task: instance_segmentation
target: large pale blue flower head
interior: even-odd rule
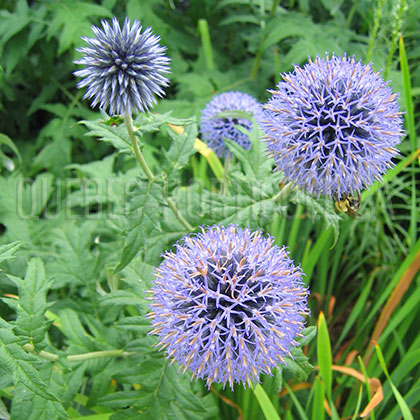
[[[86,67],[73,73],[77,76],[84,78],[76,85],[80,88],[87,86],[87,91],[83,98],[93,99],[91,106],[99,105],[101,109],[109,110],[110,115],[121,114],[133,111],[145,111],[152,107],[156,101],[155,94],[161,98],[164,94],[163,87],[168,86],[168,79],[163,75],[169,72],[169,58],[165,56],[166,48],[159,45],[160,38],[151,32],[151,28],[147,28],[142,33],[142,27],[136,19],[131,26],[130,21],[126,18],[122,29],[114,16],[111,26],[107,21],[102,21],[103,30],[92,25],[92,30],[97,38],[82,38],[89,46],[78,49],[83,55],[82,59],[75,61],[76,64],[86,65]]]
[[[235,125],[243,126],[247,131],[252,130],[252,119],[234,113],[238,111],[242,112],[254,117],[257,122],[261,121],[263,116],[262,106],[250,95],[245,93],[232,91],[220,94],[214,97],[206,106],[202,112],[200,123],[200,128],[202,139],[208,146],[214,150],[219,157],[226,156],[229,152],[225,144],[224,139],[228,139],[233,141],[248,150],[251,148],[251,142],[248,135],[240,131]]]
[[[283,171],[286,179],[310,193],[340,198],[344,194],[357,194],[376,180],[381,180],[381,176],[392,164],[391,158],[399,153],[395,147],[401,141],[402,131],[402,119],[396,95],[378,73],[373,71],[369,65],[364,65],[347,56],[340,57],[318,57],[301,68],[296,65],[293,73],[283,75],[283,79],[272,93],[272,97],[264,107],[266,119],[262,124],[262,128],[266,135],[266,142],[269,152],[274,158],[277,169]]]
[[[295,266],[284,247],[275,246],[273,237],[266,237],[260,232],[229,225],[228,227],[207,227],[200,233],[187,236],[176,245],[176,252],[167,252],[162,263],[155,273],[152,302],[153,334],[159,335],[161,349],[166,349],[169,358],[179,363],[184,372],[189,368],[197,378],[207,378],[208,387],[213,382],[229,384],[232,389],[234,383],[250,383],[257,380],[261,372],[271,373],[270,369],[290,355],[290,347],[297,345],[295,338],[304,325],[304,315],[308,314],[307,301],[308,289],[303,285],[301,268]]]

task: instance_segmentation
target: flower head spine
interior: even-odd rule
[[[184,373],[189,368],[194,376],[207,379],[208,387],[213,382],[228,384],[232,387],[235,382],[246,384],[258,380],[260,372],[271,373],[271,368],[284,361],[285,356],[290,356],[290,347],[297,345],[295,338],[303,327],[308,310],[306,302],[308,291],[303,283],[301,268],[295,267],[286,250],[275,245],[273,238],[263,236],[261,231],[252,231],[231,225],[227,227],[216,226],[204,228],[201,233],[189,235],[176,245],[176,252],[167,252],[162,263],[155,273],[152,303],[153,333],[159,336],[159,347],[166,350],[168,357],[180,364]]]
[[[346,194],[355,194],[368,187],[376,180],[381,180],[381,175],[393,165],[391,159],[399,153],[395,147],[401,140],[402,132],[402,119],[396,96],[378,73],[373,71],[369,65],[364,65],[347,56],[341,57],[327,55],[322,59],[318,57],[303,67],[295,66],[294,73],[283,75],[283,79],[272,93],[272,97],[265,106],[265,120],[262,124],[262,128],[266,135],[266,142],[269,152],[274,159],[277,169],[283,171],[287,180],[313,194],[340,197]]]
[[[86,87],[88,88],[83,98],[92,99],[92,107],[99,105],[101,109],[107,110],[112,115],[135,111],[146,111],[156,103],[155,95],[162,97],[164,93],[163,87],[167,86],[170,81],[163,75],[169,72],[169,58],[165,56],[166,48],[159,45],[160,37],[153,34],[150,27],[142,31],[142,27],[136,19],[131,26],[129,21],[126,17],[122,29],[114,16],[111,26],[107,21],[102,21],[102,29],[92,26],[95,38],[82,38],[88,46],[78,49],[84,56],[74,63],[86,66],[86,67],[73,73],[83,79],[77,83],[79,88]]]

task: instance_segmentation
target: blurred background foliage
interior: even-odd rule
[[[123,319],[147,312],[142,294],[150,280],[151,264],[158,264],[160,253],[187,232],[169,215],[155,231],[147,220],[137,228],[147,232],[140,243],[127,243],[126,237],[131,228],[122,217],[103,218],[111,206],[118,215],[126,214],[125,194],[137,196],[128,211],[135,216],[140,204],[148,203],[152,215],[161,198],[140,186],[126,192],[124,182],[139,174],[133,159],[118,147],[118,139],[100,128],[97,110],[91,110],[76,87],[73,61],[81,55],[74,49],[83,45],[82,36],[91,36],[90,27],[112,17],[137,19],[160,35],[171,59],[171,85],[153,113],[172,113],[144,131],[142,139],[144,153],[155,170],[177,151],[170,150],[174,135],[165,123],[185,124],[184,118],[199,119],[201,109],[215,94],[230,90],[245,91],[264,103],[283,72],[293,71],[293,64],[305,64],[309,55],[347,54],[369,62],[389,80],[394,92],[400,92],[400,104],[405,113],[407,136],[401,144],[397,167],[362,197],[361,217],[354,220],[334,214],[333,204],[296,195],[287,207],[280,202],[259,215],[257,204],[272,196],[282,180],[270,175],[271,166],[258,173],[246,173],[264,152],[254,149],[234,165],[229,178],[233,194],[242,198],[233,213],[216,212],[226,204],[213,185],[213,174],[205,158],[191,149],[180,165],[180,184],[168,186],[182,208],[190,193],[189,204],[198,198],[217,209],[213,213],[193,211],[191,224],[229,222],[258,225],[275,236],[278,243],[288,245],[294,259],[302,264],[312,291],[312,325],[328,323],[333,362],[321,364],[317,350],[330,347],[324,335],[304,348],[308,358],[322,369],[281,384],[267,377],[263,385],[282,419],[336,417],[335,406],[342,418],[351,418],[368,406],[376,408],[368,415],[380,419],[398,419],[405,412],[393,389],[395,384],[415,418],[420,415],[420,349],[418,331],[420,245],[418,231],[420,195],[418,119],[420,108],[420,4],[418,0],[283,0],[128,0],[78,1],[68,0],[14,1],[0,0],[0,232],[0,244],[24,241],[15,259],[8,261],[0,275],[0,295],[22,293],[4,272],[24,278],[29,260],[32,268],[40,266],[30,258],[41,257],[45,263],[51,309],[43,308],[51,327],[48,342],[63,350],[69,342],[80,352],[135,346],[136,333],[147,331],[147,324],[134,327]],[[108,363],[82,363],[76,370],[68,368],[54,384],[59,388],[60,381],[74,384],[64,399],[67,415],[75,397],[83,414],[101,413],[97,406],[118,411],[133,402],[113,400],[113,391],[130,390],[132,398],[140,398],[134,385],[151,379],[129,376],[130,361]],[[205,408],[209,418],[256,418],[262,414],[252,391],[209,393],[170,373],[164,388],[160,410],[164,410],[166,393],[172,393],[182,381],[186,394],[194,392],[201,400],[178,403],[185,419]],[[0,305],[3,319],[14,320],[13,296]],[[391,377],[387,379],[370,339],[377,340]],[[360,385],[364,378],[380,378],[384,400],[375,401],[378,382],[367,380],[364,389]],[[246,185],[251,174],[262,197],[251,196]],[[332,395],[325,387],[326,377],[334,372]],[[354,371],[341,371],[333,366],[355,368],[362,377],[354,377]],[[100,188],[110,179],[115,181],[109,193]],[[191,147],[197,133],[190,129],[186,137]],[[5,251],[13,255],[22,244],[16,243]],[[2,389],[10,386],[10,375],[3,377]],[[43,381],[50,381],[47,366],[42,369]],[[147,117],[138,117],[137,124],[147,126]],[[330,407],[323,409],[323,395],[327,395]],[[131,247],[134,255],[119,254]],[[145,369],[147,358],[136,361]],[[124,276],[113,270],[118,264]],[[150,418],[162,418],[157,410]],[[24,403],[19,414],[24,418]]]

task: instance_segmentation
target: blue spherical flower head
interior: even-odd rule
[[[248,135],[237,129],[234,125],[239,125],[243,127],[248,131],[252,130],[252,122],[250,119],[233,116],[225,117],[219,115],[220,113],[232,111],[243,111],[254,116],[255,120],[258,122],[262,120],[263,114],[262,106],[250,95],[242,92],[225,92],[214,97],[206,106],[202,112],[200,123],[200,128],[202,139],[208,146],[214,150],[219,157],[227,156],[230,153],[227,148],[224,141],[225,138],[233,141],[249,151],[251,146],[251,142]]]
[[[77,76],[83,78],[78,84],[78,88],[88,87],[87,91],[83,98],[93,99],[91,106],[93,107],[99,104],[101,109],[108,110],[110,115],[121,114],[134,111],[146,111],[156,103],[155,94],[161,98],[164,94],[163,87],[167,87],[169,80],[163,75],[169,72],[169,58],[165,56],[166,48],[159,45],[160,38],[151,32],[151,28],[147,28],[142,33],[142,27],[136,19],[131,26],[130,21],[126,18],[122,29],[114,16],[111,26],[107,21],[102,21],[103,30],[92,25],[92,30],[97,38],[82,38],[89,46],[76,50],[83,53],[83,58],[74,62],[78,64],[85,65],[86,67],[73,73]]]
[[[284,357],[290,356],[290,347],[297,345],[295,339],[304,325],[304,315],[308,315],[307,300],[308,291],[302,281],[302,273],[300,267],[295,267],[286,250],[275,245],[273,237],[264,237],[260,231],[252,231],[230,225],[226,227],[208,227],[200,233],[187,236],[176,245],[176,252],[167,252],[160,267],[156,270],[153,291],[152,314],[154,330],[150,333],[159,335],[161,349],[166,349],[168,357],[180,364],[184,372],[189,368],[195,377],[206,378],[208,387],[213,382],[227,384],[232,388],[234,383],[250,384],[258,379],[261,372],[271,374],[271,368],[284,361]]]
[[[395,146],[400,143],[402,134],[402,119],[396,95],[378,73],[373,71],[369,65],[364,65],[349,57],[327,57],[322,59],[318,57],[303,67],[295,66],[294,73],[283,75],[283,79],[272,93],[272,97],[265,106],[265,120],[262,124],[262,128],[266,135],[266,142],[269,152],[274,159],[277,169],[283,171],[286,179],[312,194],[341,198],[345,194],[359,194],[363,188],[367,188],[376,180],[381,180],[381,176],[392,164],[391,158],[399,153]]]

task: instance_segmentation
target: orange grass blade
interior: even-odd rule
[[[240,406],[238,405],[233,401],[226,397],[222,395],[213,388],[213,386],[211,386],[210,389],[214,394],[224,402],[238,410],[239,416],[237,420],[243,420],[243,412]]]
[[[381,334],[386,326],[389,319],[405,293],[409,287],[416,273],[420,270],[420,239],[415,247],[419,249],[417,253],[407,268],[403,273],[400,279],[396,285],[382,311],[371,336],[365,358],[365,367],[369,361],[372,354],[373,343],[379,340]]]

